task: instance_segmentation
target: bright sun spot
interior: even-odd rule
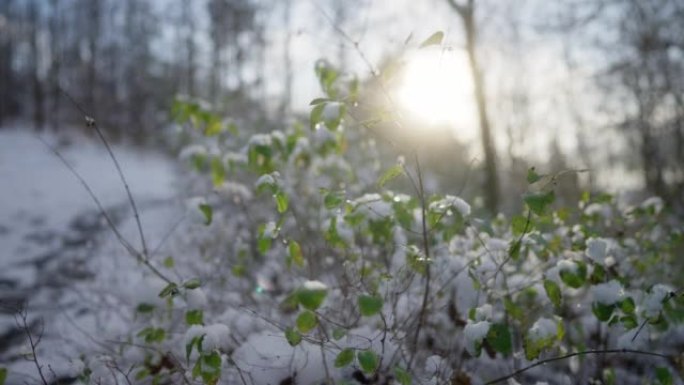
[[[401,106],[411,114],[413,119],[423,122],[428,126],[450,125],[458,138],[465,140],[473,140],[476,135],[476,111],[473,99],[473,82],[465,55],[453,51],[433,50],[426,49],[407,58],[406,64],[398,91],[398,99]]]

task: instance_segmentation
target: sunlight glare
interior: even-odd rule
[[[453,127],[454,133],[457,137],[463,140],[473,140],[476,135],[476,111],[473,99],[473,83],[466,56],[453,51],[437,50],[422,50],[408,58],[398,90],[398,98],[400,106],[412,115],[412,118],[425,123],[427,127],[447,124]]]

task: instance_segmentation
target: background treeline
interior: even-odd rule
[[[425,2],[372,2],[363,0],[310,2],[302,0],[0,0],[0,127],[14,120],[31,121],[37,129],[56,128],[81,120],[60,89],[65,89],[112,132],[135,138],[148,138],[168,123],[171,100],[179,94],[202,98],[217,107],[220,113],[253,121],[289,122],[292,111],[307,113],[302,94],[313,100],[317,91],[300,80],[313,77],[313,61],[318,57],[327,57],[340,68],[371,78],[365,61],[357,51],[362,50],[372,64],[379,66],[397,56],[410,32],[418,38],[440,29],[447,31],[448,49],[472,53],[477,57],[484,104],[490,140],[482,152],[480,143],[461,145],[452,138],[440,141],[443,149],[429,152],[439,164],[440,152],[457,152],[458,165],[440,165],[448,171],[461,170],[459,177],[482,192],[491,190],[495,179],[501,185],[488,195],[487,204],[496,208],[509,192],[515,196],[525,187],[524,175],[530,165],[542,165],[549,171],[589,168],[592,172],[563,178],[564,191],[573,196],[582,189],[629,188],[661,196],[673,204],[681,204],[684,180],[684,3],[680,0],[567,0],[556,2],[533,0],[506,2],[487,0],[436,0]],[[549,57],[554,59],[546,66],[539,64]]]

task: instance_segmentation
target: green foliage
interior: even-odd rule
[[[300,288],[297,293],[297,298],[300,304],[306,309],[313,310],[317,310],[321,306],[327,295],[327,289],[314,289]]]
[[[341,351],[337,356],[334,363],[335,367],[339,368],[347,366],[352,363],[355,357],[354,350],[349,348],[346,348]]]
[[[556,308],[560,308],[562,297],[560,288],[556,282],[549,280],[544,280],[543,285],[548,297]]]
[[[299,315],[296,320],[296,324],[297,328],[300,332],[305,334],[309,332],[313,329],[318,325],[318,319],[316,315],[312,312],[308,310],[303,310]]]
[[[1,367],[0,368],[0,385],[4,385],[7,378],[8,372],[7,368]]]
[[[360,295],[358,298],[358,304],[361,315],[369,317],[374,315],[380,312],[383,305],[383,301],[381,297],[366,295]]]
[[[163,342],[166,336],[166,331],[162,328],[147,327],[139,332],[137,336],[143,339],[146,344]]]
[[[207,204],[203,203],[198,205],[198,207],[202,214],[204,215],[205,219],[205,225],[209,226],[212,222],[213,218],[213,210],[211,206]]]
[[[187,325],[201,325],[204,323],[203,319],[203,311],[201,310],[190,310],[185,313],[185,320]]]
[[[509,356],[512,352],[513,345],[512,344],[512,337],[511,333],[509,329],[506,325],[502,324],[494,324],[490,326],[486,339],[487,341],[494,350],[504,355],[505,356]]]
[[[401,385],[410,385],[412,384],[412,380],[411,376],[406,370],[402,368],[397,366],[394,370],[394,373],[397,380]]]
[[[357,356],[358,361],[360,366],[363,371],[370,374],[375,372],[378,367],[379,363],[379,359],[376,353],[371,350],[361,350],[363,351],[358,351]]]
[[[286,339],[290,345],[294,347],[295,346],[299,345],[302,340],[302,337],[300,333],[295,330],[291,328],[287,328],[285,331],[285,335]]]
[[[531,211],[537,215],[544,215],[549,207],[555,200],[555,195],[553,190],[548,190],[550,191],[544,192],[528,193],[524,195],[523,199],[526,204]]]
[[[377,182],[378,187],[382,188],[385,184],[399,176],[403,174],[404,170],[401,165],[397,164],[390,168],[385,171],[380,177]]]

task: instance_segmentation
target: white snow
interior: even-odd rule
[[[591,292],[593,297],[596,302],[606,305],[611,305],[623,299],[625,295],[624,289],[620,283],[616,280],[612,280],[605,283],[598,284],[591,287]]]
[[[486,336],[489,330],[491,324],[487,321],[479,321],[481,322],[469,323],[465,326],[464,331],[465,347],[469,354],[476,357],[477,351],[476,346],[481,343]]]
[[[200,287],[195,289],[187,290],[185,296],[187,306],[191,309],[203,309],[207,305],[208,301],[205,293]]]
[[[641,207],[647,209],[653,209],[656,214],[660,213],[662,211],[664,204],[663,200],[659,197],[653,197],[648,198],[641,203]]]
[[[471,206],[462,199],[458,197],[450,195],[446,195],[443,199],[433,202],[429,206],[429,210],[437,212],[444,213],[453,208],[457,211],[464,217],[468,216],[471,212]]]
[[[194,144],[186,147],[181,150],[178,156],[180,160],[185,161],[189,160],[198,155],[207,155],[207,149],[204,145]]]
[[[539,318],[528,331],[528,338],[534,341],[538,341],[556,337],[558,330],[558,326],[556,321],[546,318]]]
[[[226,350],[230,348],[231,343],[230,334],[230,330],[227,325],[223,324],[214,324],[204,327],[204,332],[205,336],[202,345],[202,349],[205,351],[209,351],[217,349]]]
[[[661,284],[655,284],[651,289],[642,302],[641,307],[643,311],[645,316],[650,317],[654,317],[658,315],[661,311],[663,306],[663,301],[673,290],[670,286]]]
[[[329,287],[320,281],[316,280],[309,280],[304,283],[303,287],[308,290],[327,290],[328,288]]]
[[[592,260],[597,263],[602,264],[604,263],[606,256],[608,247],[608,243],[604,239],[600,238],[595,238],[591,237],[586,242],[586,255]]]

